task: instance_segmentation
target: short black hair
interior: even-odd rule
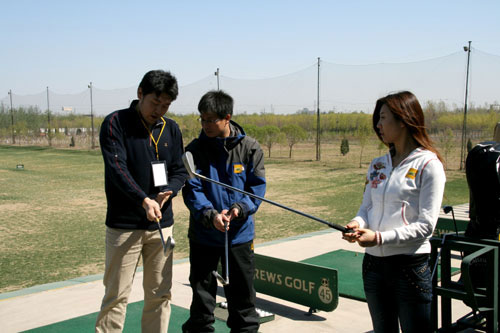
[[[203,95],[198,105],[198,112],[203,113],[211,112],[217,114],[218,118],[222,119],[226,117],[226,115],[233,115],[233,104],[234,106],[233,98],[222,90],[212,90]]]
[[[177,80],[174,75],[169,72],[161,70],[151,70],[145,74],[142,80],[139,85],[139,89],[140,87],[144,96],[154,92],[158,96],[163,93],[166,93],[173,101],[177,98],[178,92],[178,87]]]

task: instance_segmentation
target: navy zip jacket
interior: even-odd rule
[[[196,172],[212,179],[232,186],[261,197],[265,195],[266,185],[263,152],[256,139],[246,136],[242,128],[236,123],[231,120],[230,125],[231,135],[227,138],[208,138],[202,130],[198,139],[193,140],[185,149],[191,152],[196,166]],[[230,222],[229,238],[232,245],[245,243],[253,240],[255,235],[255,227],[253,214],[257,211],[261,201],[212,183],[195,178],[187,181],[182,193],[184,201],[190,212],[190,221],[188,235],[191,241],[204,245],[224,247],[224,233],[216,229],[213,225],[213,218],[217,212],[234,207],[239,208],[239,217]]]
[[[158,228],[156,223],[148,221],[142,203],[146,197],[155,198],[158,193],[170,190],[174,192],[162,208],[162,219],[160,223],[162,227],[168,227],[174,223],[171,203],[172,199],[182,187],[187,177],[187,172],[182,164],[183,144],[181,133],[178,126],[173,120],[163,117],[150,129],[154,138],[158,143],[159,160],[166,162],[168,177],[168,185],[160,187],[154,186],[151,162],[157,160],[154,143],[151,139],[148,131],[141,120],[142,118],[136,108],[138,101],[134,100],[128,109],[118,110],[108,115],[102,123],[100,133],[100,142],[105,168],[105,189],[107,200],[107,206],[106,225],[113,228],[154,230]]]

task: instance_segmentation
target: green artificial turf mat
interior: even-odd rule
[[[25,331],[35,333],[62,332],[69,333],[94,332],[94,327],[98,312],[74,318],[60,322],[37,328]],[[125,322],[123,332],[133,333],[141,331],[141,320],[143,305],[143,301],[141,301],[132,303],[127,306],[127,313]],[[175,305],[171,305],[171,313],[168,332],[181,332],[181,326],[189,318],[189,310]],[[216,332],[229,332],[229,329],[223,321],[217,319],[215,320],[214,327]]]
[[[355,299],[365,301],[365,296],[363,288],[363,283],[361,271],[364,253],[360,253],[346,250],[338,250],[303,260],[300,262],[326,267],[336,269],[338,272],[338,281],[339,295],[341,296]]]
[[[345,297],[363,301],[366,301],[363,287],[362,272],[362,262],[364,257],[364,253],[355,252],[346,250],[337,250],[303,260],[300,262],[326,267],[336,269],[338,272],[338,281],[339,295]],[[452,268],[452,274],[456,274],[459,273],[459,268]],[[440,273],[438,269],[438,279]]]

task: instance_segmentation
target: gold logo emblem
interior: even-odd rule
[[[244,166],[241,164],[235,164],[234,167],[234,173],[237,174],[242,173],[244,170]]]
[[[413,168],[410,168],[410,169],[406,175],[406,178],[415,179],[418,172],[418,170]]]

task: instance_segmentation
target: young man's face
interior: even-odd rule
[[[215,137],[228,137],[230,134],[229,122],[231,117],[228,113],[225,118],[221,119],[218,117],[216,113],[211,112],[207,112],[200,115],[200,120],[202,128],[204,132],[207,136],[212,138]]]
[[[147,124],[152,125],[156,123],[160,118],[166,114],[171,104],[172,100],[168,94],[162,93],[158,96],[154,93],[143,95],[141,87],[140,89],[139,87],[138,92],[139,103],[138,104],[140,113]]]

